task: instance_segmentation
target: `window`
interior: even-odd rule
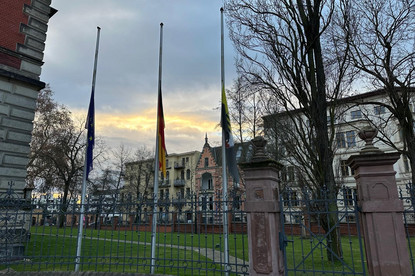
[[[204,165],[205,169],[207,167],[209,167],[209,158],[206,157],[204,160]]]
[[[353,206],[353,202],[354,196],[357,192],[357,189],[355,188],[345,187],[343,190],[343,197],[345,206]]]
[[[186,179],[189,180],[190,180],[190,173],[191,175],[190,169],[187,169],[186,174]]]
[[[294,169],[294,168],[295,167],[291,166],[287,168],[288,174],[287,173],[288,181],[293,181],[295,180]]]
[[[283,194],[284,206],[299,206],[299,201],[298,196],[296,191],[288,191],[288,192]]]
[[[336,133],[336,143],[338,148],[344,148],[346,147],[346,143],[345,139],[344,132],[339,132],[341,133]]]
[[[351,111],[351,119],[358,119],[362,118],[362,114],[361,110],[354,110],[356,111]]]
[[[181,180],[182,180],[186,179],[184,177],[185,174],[183,169],[181,172]]]
[[[186,157],[186,163],[189,162],[189,157]]]
[[[166,180],[169,180],[169,171],[166,171]]]
[[[407,156],[403,156],[404,172],[409,172],[410,170],[409,164]]]
[[[347,164],[347,160],[341,160],[340,163],[340,169],[341,175],[342,177],[346,177],[351,176],[351,170],[349,170],[349,166]]]
[[[170,167],[169,166],[169,161],[170,160],[166,159],[166,168]]]
[[[182,166],[185,166],[185,158],[182,158]]]
[[[287,181],[287,171],[286,167],[282,167],[284,168],[280,171],[280,177],[282,181]]]
[[[331,122],[331,116],[327,116],[327,124],[330,124]],[[334,123],[336,123],[336,119],[334,117],[333,122]]]
[[[336,133],[336,144],[338,148],[341,148],[352,147],[356,146],[356,138],[355,131],[349,131],[345,132],[342,132]]]
[[[190,188],[186,188],[186,196],[190,196]]]
[[[356,146],[356,140],[355,131],[348,131],[346,132],[347,142],[347,147],[352,147]]]
[[[386,113],[386,109],[385,106],[375,106],[374,109],[374,114],[377,115],[378,115]]]

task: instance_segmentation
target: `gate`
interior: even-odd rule
[[[338,198],[330,199],[327,189],[322,189],[317,193],[304,189],[300,190],[288,188],[281,192],[279,201],[281,213],[280,247],[283,252],[286,275],[366,275],[366,268],[362,238],[359,225],[358,208],[356,202],[356,191],[348,187],[341,187]]]

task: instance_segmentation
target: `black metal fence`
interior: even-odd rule
[[[288,188],[280,193],[281,226],[280,243],[284,253],[284,258],[286,275],[366,275],[366,266],[364,260],[364,253],[362,237],[360,231],[358,211],[355,190],[344,186],[339,192],[337,198],[330,196],[328,190],[324,188],[314,193],[306,189],[292,189]]]
[[[248,245],[246,231],[246,215],[243,210],[244,195],[233,190],[225,203],[219,194],[207,191],[198,195],[190,194],[182,196],[160,198],[156,207],[152,198],[112,195],[91,196],[86,199],[84,226],[82,238],[82,248],[79,264],[81,271],[135,272],[142,273],[150,273],[151,266],[152,228],[151,224],[154,206],[157,219],[155,269],[155,273],[174,275],[248,275]],[[17,199],[11,187],[0,201],[0,269],[12,269],[16,271],[73,271],[75,266],[80,212],[80,204],[74,201],[63,204],[62,199],[43,196],[27,200]],[[228,216],[228,232],[229,258],[225,258],[224,246],[225,240],[223,221],[224,215]],[[224,204],[228,204],[228,213],[223,212]]]
[[[399,190],[399,196],[403,203],[404,209],[403,213],[403,217],[405,228],[406,235],[408,243],[408,247],[411,265],[412,267],[412,275],[415,276],[415,262],[414,258],[415,242],[415,185],[411,183],[407,183],[404,187],[399,187],[398,192]]]
[[[78,262],[82,271],[92,271],[148,273],[151,269],[152,215],[157,215],[155,273],[175,275],[248,275],[248,255],[247,218],[244,208],[244,194],[237,190],[232,190],[226,202],[222,201],[220,194],[211,191],[160,198],[156,207],[152,198],[127,196],[113,194],[87,197],[86,203],[81,255]],[[281,226],[280,247],[284,254],[286,275],[366,275],[367,271],[363,244],[359,221],[359,212],[355,188],[342,187],[334,200],[323,188],[317,195],[306,190],[286,189],[280,193]],[[0,194],[0,270],[11,269],[18,271],[74,271],[77,260],[76,256],[80,213],[80,204],[72,200],[65,204],[58,198],[42,196],[26,200],[16,195],[11,186],[7,192]],[[415,185],[408,184],[398,190],[404,206],[403,216],[412,267],[414,272],[415,214]],[[225,232],[228,234],[228,258],[225,258]],[[228,216],[229,225],[226,232],[223,222],[224,215]],[[223,212],[225,202],[229,212]]]

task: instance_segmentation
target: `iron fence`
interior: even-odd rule
[[[246,215],[243,209],[244,195],[233,190],[224,202],[220,195],[213,191],[174,197],[162,197],[155,206],[152,198],[114,195],[89,196],[84,206],[85,214],[81,256],[79,260],[80,271],[130,272],[147,273],[151,270],[151,247],[152,233],[151,224],[154,207],[158,222],[156,234],[156,252],[155,273],[174,275],[248,275],[248,245],[246,231]],[[62,200],[49,197],[33,198],[29,200],[18,199],[11,187],[0,205],[0,269],[12,269],[16,271],[73,271],[76,263],[76,253],[80,208],[80,204],[74,201],[70,201],[64,204]],[[227,215],[229,223],[228,229],[229,262],[225,264],[223,216]],[[223,210],[224,204],[228,204],[229,210],[226,214]]]
[[[407,183],[404,187],[400,186],[398,190],[400,199],[402,200],[404,208],[403,215],[405,230],[406,235],[408,243],[408,248],[412,270],[412,275],[414,276],[415,274],[414,246],[415,240],[415,185],[411,183]]]
[[[64,204],[62,200],[44,196],[27,200],[16,194],[11,184],[7,192],[0,194],[0,270],[11,269],[18,271],[73,271],[77,261],[81,271],[91,271],[149,273],[152,264],[151,251],[152,232],[151,225],[154,207],[157,218],[155,273],[174,275],[248,275],[248,256],[247,217],[244,209],[245,195],[237,190],[232,190],[225,202],[220,194],[209,189],[200,193],[161,197],[155,206],[153,198],[112,194],[88,197],[84,206],[85,215],[81,256],[78,261],[76,256],[80,209],[80,204],[72,200]],[[279,200],[281,215],[280,249],[283,251],[286,275],[367,275],[362,236],[360,232],[359,213],[355,188],[341,187],[336,198],[330,197],[328,191],[323,189],[317,194],[304,189],[286,189],[280,193]],[[415,232],[415,185],[409,184],[398,189],[404,206],[403,216],[413,272],[415,267],[414,263],[413,244]],[[225,237],[222,219],[228,215],[228,245],[229,262],[225,262]],[[224,213],[224,204],[228,205],[229,212]]]
[[[366,275],[366,265],[364,261],[364,249],[360,229],[355,190],[342,186],[337,196],[332,196],[327,189],[323,188],[316,192],[305,189],[296,189],[286,188],[280,195],[281,225],[280,246],[283,251],[286,275]]]

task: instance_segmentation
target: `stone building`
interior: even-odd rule
[[[222,199],[223,184],[222,183],[222,147],[211,147],[206,136],[204,145],[195,169],[195,190],[199,200],[203,202],[202,207],[203,211],[202,220],[203,223],[221,223],[222,221],[220,216],[215,217],[215,210],[222,208],[219,203]],[[240,175],[240,183],[235,182],[228,172],[228,188],[229,200],[235,200],[235,202],[239,202],[245,191],[243,175]],[[249,162],[252,157],[252,146],[248,143],[235,143],[234,150],[237,163]],[[239,206],[236,208],[241,208],[244,206]]]
[[[392,142],[399,149],[403,149],[405,146],[402,135],[402,132],[398,122],[385,107],[374,103],[388,103],[389,100],[386,93],[381,90],[377,90],[344,98],[338,101],[335,110],[334,119],[327,115],[327,123],[334,122],[334,140],[333,144],[334,158],[333,166],[337,187],[345,187],[338,196],[351,199],[353,190],[356,190],[356,182],[354,178],[354,171],[348,166],[347,161],[351,155],[358,155],[365,143],[358,138],[358,131],[372,123],[380,129],[378,136],[374,142],[375,146],[386,153],[391,152],[395,152],[396,150],[378,138],[381,137]],[[281,182],[282,186],[292,187],[291,199],[300,198],[299,183],[301,173],[301,169],[292,158],[289,151],[275,141],[276,134],[287,131],[281,122],[286,122],[291,120],[285,112],[264,116],[264,124],[265,136],[274,147],[279,149],[278,157],[273,156],[285,166],[281,172]],[[402,186],[411,181],[412,174],[408,159],[405,155],[401,155],[399,160],[394,165],[394,169],[397,173],[396,176],[397,184]],[[300,110],[293,110],[299,114],[296,119],[306,121]],[[415,114],[415,102],[412,102],[410,107],[413,115]],[[345,203],[352,202],[351,200]]]
[[[31,135],[38,91],[45,87],[45,83],[40,81],[41,67],[43,63],[43,55],[49,19],[56,13],[55,9],[50,7],[52,0],[9,0],[0,2],[0,53],[0,192],[7,188],[10,182],[14,183],[13,189],[21,194],[25,187],[26,169],[30,147]]]
[[[195,181],[195,168],[200,155],[200,151],[191,151],[189,152],[168,154],[166,158],[166,176],[159,174],[159,189],[158,194],[160,206],[159,212],[164,221],[168,221],[172,219],[168,213],[174,211],[179,211],[178,219],[185,221],[192,219],[187,219],[186,207],[182,206],[181,202],[183,201],[184,197],[188,197],[194,193]],[[152,198],[154,191],[154,159],[147,159],[127,163],[126,166],[124,194],[128,193],[134,197],[141,196]]]

